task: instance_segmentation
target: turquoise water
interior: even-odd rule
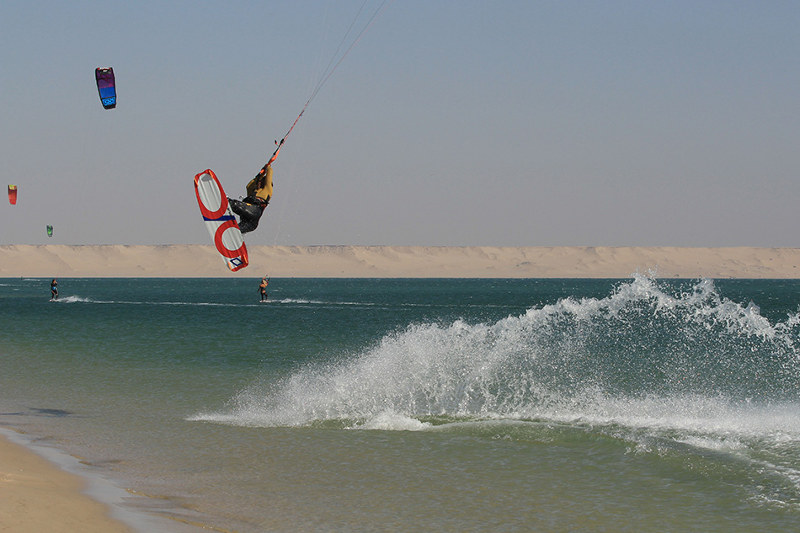
[[[269,304],[258,304],[258,279],[60,279],[60,301],[49,302],[49,279],[0,279],[0,425],[82,458],[87,474],[103,476],[141,496],[124,504],[137,511],[235,531],[795,531],[800,529],[800,281],[664,281],[639,277],[627,280],[346,280],[272,279]],[[180,523],[164,520],[165,531],[178,531]]]

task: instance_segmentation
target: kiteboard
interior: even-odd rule
[[[248,256],[245,244],[240,229],[231,209],[226,195],[220,182],[212,170],[208,169],[195,176],[194,182],[197,201],[207,229],[217,250],[231,271],[237,271],[248,266]]]

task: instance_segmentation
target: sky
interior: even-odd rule
[[[210,167],[232,198],[245,195],[245,185],[263,165],[333,64],[335,69],[308,106],[275,162],[274,194],[257,231],[244,236],[248,245],[570,246],[800,246],[800,31],[800,3],[775,1],[487,1],[465,0],[101,1],[2,0],[0,14],[0,182],[19,185],[18,205],[0,204],[0,244],[211,244],[196,202],[192,177]],[[94,68],[113,66],[119,95],[117,109],[104,111],[97,96]],[[54,238],[46,237],[46,224],[55,226]]]

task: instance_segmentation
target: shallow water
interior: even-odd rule
[[[800,522],[800,363],[798,359],[800,281],[660,281],[642,277],[629,280],[330,280],[272,279],[269,304],[258,304],[258,280],[61,279],[61,300],[49,303],[49,280],[0,279],[0,423],[86,459],[86,469],[151,498],[128,502],[136,509],[237,531],[579,530],[612,531],[789,531]]]

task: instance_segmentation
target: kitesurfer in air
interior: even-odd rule
[[[242,234],[256,230],[260,219],[271,198],[273,189],[272,174],[272,164],[276,158],[284,141],[281,140],[276,150],[268,162],[246,186],[247,196],[242,200],[228,199],[233,212],[239,216],[239,227]]]

